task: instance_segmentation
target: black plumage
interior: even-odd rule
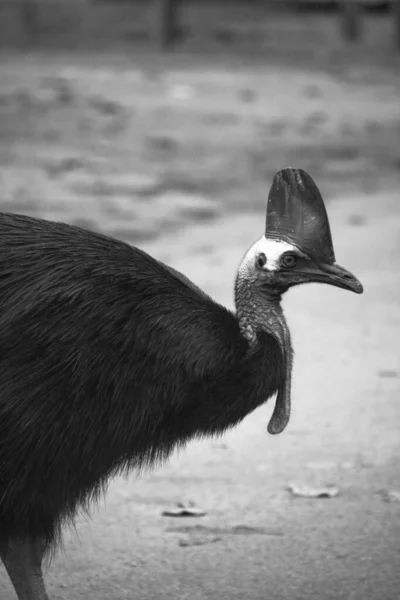
[[[266,332],[265,341],[251,358],[246,358],[247,342],[241,335],[236,317],[178,274],[141,251],[121,242],[73,227],[20,216],[1,214],[0,222],[0,538],[17,535],[44,536],[50,544],[63,518],[73,516],[78,507],[97,495],[110,476],[131,466],[140,467],[166,458],[172,450],[192,437],[217,434],[236,424],[277,390],[283,375],[283,362],[277,341]]]

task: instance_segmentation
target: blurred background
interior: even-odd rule
[[[400,600],[400,410],[399,406],[400,243],[400,7],[399,1],[169,0],[0,0],[0,210],[64,221],[107,233],[140,247],[185,273],[217,300],[231,307],[234,272],[247,247],[263,233],[267,194],[275,171],[290,165],[310,172],[326,200],[338,262],[355,273],[366,287],[363,297],[315,285],[293,290],[283,302],[296,348],[292,422],[281,437],[266,436],[270,406],[262,407],[221,440],[197,441],[154,472],[112,482],[107,500],[66,535],[65,554],[60,554],[46,575],[52,599],[73,600],[78,598],[164,600],[202,599],[295,600]],[[184,519],[162,516],[171,507],[179,513],[179,505],[206,513]],[[2,599],[14,598],[10,583],[1,569]]]

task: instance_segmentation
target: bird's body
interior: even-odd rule
[[[47,600],[42,574],[42,557],[57,545],[63,524],[100,495],[112,475],[134,468],[138,470],[166,459],[172,451],[192,438],[221,434],[277,393],[276,405],[267,431],[280,434],[289,422],[292,351],[289,331],[280,305],[281,295],[294,285],[320,280],[361,294],[362,286],[354,276],[335,263],[328,220],[319,192],[311,178],[302,171],[287,169],[276,175],[268,201],[266,234],[248,250],[239,267],[235,282],[235,313],[219,305],[184,276],[136,248],[110,238],[78,228],[23,216],[0,213],[0,554],[20,600]]]
[[[98,493],[111,475],[130,466],[139,468],[167,457],[172,450],[192,437],[217,434],[236,424],[277,390],[283,376],[283,362],[277,341],[268,332],[252,356],[247,358],[248,343],[241,334],[236,315],[216,303],[192,284],[142,251],[101,235],[68,226],[19,216],[1,214],[0,222],[0,539],[14,534],[44,536],[51,543],[61,521]]]

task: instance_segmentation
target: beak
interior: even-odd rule
[[[318,263],[301,270],[303,272],[309,282],[319,282],[328,284],[360,294],[363,294],[363,287],[361,283],[354,275],[344,268],[335,263],[331,265],[324,263]]]

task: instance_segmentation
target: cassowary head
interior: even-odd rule
[[[289,421],[291,400],[292,349],[289,330],[280,305],[281,295],[293,286],[314,282],[325,283],[361,294],[364,288],[354,275],[336,263],[328,218],[322,197],[312,178],[302,170],[286,168],[276,174],[268,196],[265,234],[248,251],[240,264],[235,285],[235,301],[237,314],[242,335],[248,340],[250,351],[258,347],[260,331],[269,332],[279,343],[284,363],[285,375],[284,380],[278,392],[275,409],[268,427],[269,433],[281,433]]]
[[[277,173],[270,190],[267,205],[266,227],[264,236],[251,247],[244,259],[241,268],[246,269],[249,276],[252,270],[253,279],[270,293],[279,296],[295,285],[315,282],[328,284],[361,294],[364,288],[354,275],[336,263],[328,217],[321,194],[311,176],[301,170],[287,168]]]

